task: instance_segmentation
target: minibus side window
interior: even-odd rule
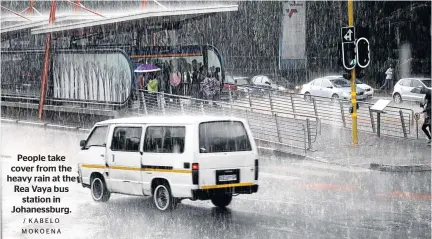
[[[108,126],[98,126],[93,130],[91,134],[87,140],[85,148],[89,148],[91,146],[96,146],[105,147],[106,143],[106,138],[107,134]]]
[[[138,152],[141,138],[142,128],[140,127],[117,127],[114,129],[113,136],[111,146],[111,150],[114,151]]]
[[[155,153],[183,153],[185,144],[185,127],[174,126],[151,126],[147,127],[145,136],[144,145],[144,152]]]
[[[248,151],[252,151],[252,149],[248,135],[246,130],[242,122],[236,121],[216,121],[212,122],[204,122],[199,125],[199,147],[200,153],[210,153],[229,152]]]

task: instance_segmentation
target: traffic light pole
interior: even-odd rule
[[[356,75],[355,68],[351,70],[351,100],[353,112],[352,113],[352,140],[353,144],[357,145],[358,144],[357,125],[357,121],[356,92]],[[353,7],[353,0],[348,0],[348,22],[349,26],[354,26]]]

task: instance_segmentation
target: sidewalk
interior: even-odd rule
[[[431,147],[427,145],[426,137],[421,133],[419,140],[406,139],[400,138],[383,136],[379,138],[376,135],[363,132],[358,133],[359,145],[352,145],[352,134],[350,129],[343,129],[326,125],[322,125],[321,135],[318,135],[316,142],[312,145],[313,151],[307,151],[307,158],[314,160],[342,165],[372,168],[383,171],[421,171],[430,170],[431,166]]]

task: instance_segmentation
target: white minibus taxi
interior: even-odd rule
[[[230,204],[233,195],[257,193],[258,189],[258,176],[259,168],[257,148],[247,121],[243,119],[228,117],[190,116],[146,116],[139,117],[112,119],[95,124],[86,140],[81,140],[80,144],[81,150],[78,156],[79,162],[78,166],[79,182],[83,187],[90,188],[92,198],[98,202],[107,201],[112,193],[142,196],[152,196],[153,202],[158,209],[163,211],[173,209],[182,199],[201,200],[211,200],[216,207],[225,207]]]

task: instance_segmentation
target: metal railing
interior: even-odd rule
[[[315,141],[320,129],[320,121],[319,117],[312,115],[292,113],[293,112],[281,112],[274,110],[270,110],[259,108],[249,107],[236,103],[231,96],[228,102],[197,99],[189,97],[163,93],[153,93],[143,90],[139,90],[135,92],[136,97],[128,111],[131,115],[180,115],[184,114],[193,115],[228,115],[247,119],[255,138],[260,141],[272,144],[284,148],[301,149],[303,153],[312,148],[312,143]]]
[[[300,114],[313,115],[320,118],[323,124],[347,128],[351,128],[351,122],[352,118],[349,110],[352,104],[348,100],[328,98],[328,97],[311,96],[292,93],[282,93],[275,91],[267,91],[263,94],[252,94],[246,93],[236,100],[234,103],[247,107],[280,112],[279,114],[284,115],[288,113],[294,113],[296,117],[302,118]],[[371,111],[372,104],[365,102],[359,102],[357,122],[359,131],[370,132],[377,134],[377,136],[386,135],[406,138],[411,137],[416,137],[417,130],[411,130],[411,126],[414,126],[414,112],[410,109],[390,106],[386,107],[385,113],[381,115],[379,121],[376,113]]]

